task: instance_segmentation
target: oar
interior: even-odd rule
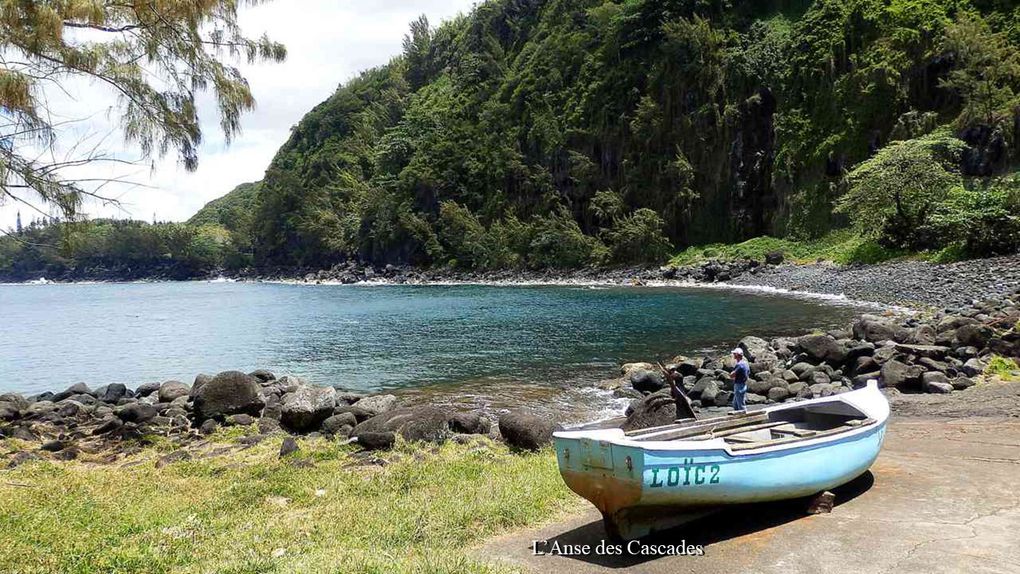
[[[673,374],[666,369],[661,362],[657,361],[657,365],[662,371],[671,388],[672,394],[675,400],[677,410],[676,417],[678,419],[686,418],[697,419],[698,417],[694,410],[690,400],[682,388],[677,385],[673,378]],[[677,397],[683,398],[679,401]]]

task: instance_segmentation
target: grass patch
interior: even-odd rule
[[[393,462],[384,466],[356,466],[351,449],[325,440],[304,441],[296,460],[314,463],[309,467],[278,460],[279,439],[219,457],[178,462],[156,470],[154,462],[160,452],[149,448],[131,459],[142,464],[126,467],[72,463],[30,462],[4,473],[0,486],[0,573],[221,572],[246,573],[293,572],[366,573],[399,572],[498,572],[504,569],[471,558],[465,549],[489,535],[543,521],[580,503],[561,482],[553,453],[512,454],[502,445],[490,442],[474,446],[450,444],[430,449],[403,446],[383,456]]]
[[[951,262],[966,258],[965,252],[959,246],[951,246],[939,251],[927,252],[914,252],[883,247],[873,240],[863,238],[852,231],[844,229],[831,232],[821,238],[804,241],[763,236],[734,244],[716,244],[689,247],[675,256],[669,263],[676,266],[699,264],[709,260],[730,260],[753,259],[762,261],[768,253],[778,251],[783,253],[786,260],[798,263],[825,261],[846,265],[856,263],[870,264],[903,259],[919,259],[937,262]]]
[[[1003,381],[1010,382],[1020,382],[1020,368],[1014,359],[996,355],[991,357],[984,371],[985,377],[995,377]]]

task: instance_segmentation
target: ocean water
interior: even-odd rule
[[[318,384],[330,384],[361,392],[395,391],[409,401],[437,401],[495,410],[523,404],[553,411],[611,411],[620,405],[606,392],[594,389],[595,382],[615,376],[621,363],[727,350],[746,334],[769,336],[803,333],[806,329],[842,325],[858,310],[848,305],[773,294],[699,288],[558,286],[457,286],[321,285],[191,282],[184,283],[0,285],[0,392],[38,393],[84,382],[92,386],[121,381],[131,387],[147,381],[180,380],[190,383],[198,373],[265,368],[279,374],[292,373]]]

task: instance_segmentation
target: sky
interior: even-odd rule
[[[90,216],[110,216],[145,220],[184,221],[209,201],[225,194],[238,184],[261,179],[272,157],[304,114],[331,95],[338,86],[368,68],[384,64],[401,51],[401,42],[410,22],[424,13],[433,25],[470,10],[475,0],[276,0],[256,6],[241,8],[239,19],[245,34],[254,38],[265,32],[274,40],[287,45],[287,61],[277,64],[239,65],[257,101],[257,108],[242,118],[242,131],[227,147],[218,125],[218,117],[208,97],[198,99],[203,136],[197,172],[186,172],[173,153],[129,166],[107,163],[90,166],[73,177],[119,178],[131,183],[108,186],[103,193],[118,198],[120,206],[87,203],[86,210]],[[55,120],[75,120],[57,136],[63,148],[79,140],[119,158],[137,159],[137,152],[125,144],[116,126],[115,96],[109,89],[84,80],[72,79],[62,84],[63,90],[47,89],[43,95],[49,102]],[[25,225],[36,215],[31,209],[10,201],[0,206],[0,229],[13,228],[18,210]]]

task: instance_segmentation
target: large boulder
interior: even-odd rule
[[[976,384],[974,380],[970,378],[959,375],[954,379],[950,382],[954,389],[955,390],[964,390],[970,388]]]
[[[157,416],[158,411],[154,406],[139,402],[124,405],[117,407],[114,411],[115,415],[124,422],[137,423],[148,422]]]
[[[622,428],[626,431],[665,425],[673,422],[677,418],[675,401],[667,391],[660,391],[633,402],[627,415],[627,419]]]
[[[767,396],[768,399],[775,402],[780,402],[791,396],[790,392],[789,387],[777,386],[769,389]]]
[[[0,402],[0,421],[12,421],[18,419],[20,416],[20,409],[14,403],[8,402]]]
[[[825,362],[836,365],[842,364],[847,359],[847,349],[839,342],[830,335],[822,334],[814,334],[800,337],[797,341],[800,348],[803,352],[816,361]]]
[[[200,387],[194,398],[194,412],[197,420],[203,420],[211,418],[222,420],[228,415],[245,413],[258,416],[265,403],[261,393],[261,389],[257,379],[239,371],[226,371],[218,374]]]
[[[950,331],[954,331],[962,326],[977,323],[977,320],[973,318],[955,315],[947,315],[940,320],[937,325],[936,328],[939,333]]]
[[[298,432],[310,432],[318,429],[322,422],[333,414],[336,403],[335,397],[336,391],[331,387],[319,387],[307,385],[299,387],[294,391],[283,395],[281,402],[281,416],[280,420],[283,426]]]
[[[367,432],[357,435],[357,443],[363,448],[367,450],[381,450],[391,448],[395,442],[395,434],[391,432]]]
[[[89,407],[77,401],[70,399],[66,399],[57,404],[59,408],[58,413],[62,418],[76,418],[88,414],[90,411]]]
[[[873,359],[877,365],[883,365],[888,361],[896,357],[899,353],[894,345],[885,345],[876,349],[872,356]]]
[[[188,397],[191,392],[191,388],[183,382],[170,380],[163,383],[160,387],[158,393],[159,402],[164,403],[169,403],[180,397]]]
[[[663,388],[666,384],[663,376],[660,372],[641,368],[631,369],[628,375],[629,380],[634,389],[643,393],[653,393]]]
[[[321,432],[328,436],[349,436],[357,424],[357,421],[352,413],[341,413],[343,414],[333,415],[324,420],[321,426]]]
[[[489,420],[481,416],[476,412],[458,412],[453,414],[449,422],[450,429],[455,433],[462,434],[489,434],[491,427]]]
[[[552,434],[563,427],[549,418],[525,413],[515,413],[511,412],[500,417],[498,425],[501,436],[513,448],[528,450],[538,450],[551,442]]]
[[[814,398],[825,397],[833,395],[839,387],[838,385],[827,384],[823,383],[818,383],[807,386],[806,398]],[[803,390],[799,396],[804,396],[805,394]]]
[[[338,405],[334,410],[334,414],[351,413],[356,418],[357,422],[362,422],[376,415],[375,414],[364,409],[359,408],[357,405]]]
[[[432,406],[398,408],[379,414],[360,423],[352,431],[353,435],[358,436],[362,433],[392,432],[398,434],[408,442],[418,441],[442,443],[459,430],[455,429],[458,414],[454,410]]]
[[[56,412],[59,408],[53,401],[45,400],[40,400],[30,404],[24,409],[22,414],[26,418],[37,418],[52,412]]]
[[[784,262],[784,256],[783,251],[770,251],[765,254],[765,263],[771,265],[778,265]]]
[[[687,396],[694,400],[700,400],[701,396],[703,392],[709,384],[717,384],[714,375],[705,375],[697,380],[691,388],[687,389]],[[668,392],[666,396],[670,396]]]
[[[926,324],[922,324],[913,330],[908,338],[908,342],[912,344],[923,345],[934,345],[937,335],[935,328]]]
[[[14,405],[17,409],[21,410],[25,409],[29,406],[30,402],[21,395],[16,393],[5,393],[0,395],[0,402],[5,402]]]
[[[953,387],[949,379],[944,373],[938,372],[927,372],[922,375],[922,389],[928,392],[945,393],[947,388],[952,391]]]
[[[986,364],[977,358],[971,358],[966,361],[961,369],[966,376],[973,377],[982,374],[987,366]]]
[[[985,346],[993,334],[992,330],[986,326],[978,324],[967,324],[956,329],[956,338],[961,346],[973,346],[980,349]]]
[[[760,395],[767,396],[770,389],[776,386],[786,387],[788,383],[784,379],[777,377],[767,377],[761,380],[757,379],[752,379],[748,381],[748,391]]]
[[[873,315],[864,315],[853,324],[852,330],[854,338],[860,340],[866,340],[875,343],[888,340],[895,340],[901,336],[901,329],[890,323],[880,318]]]
[[[202,387],[213,379],[213,377],[207,374],[201,373],[196,376],[191,387],[190,396],[192,399],[197,395],[199,391]]]
[[[684,377],[697,375],[699,370],[704,366],[704,358],[690,358],[679,356],[672,361],[677,367],[679,373]]]
[[[722,390],[722,388],[718,381],[714,380],[710,380],[704,387],[700,395],[700,399],[702,403],[707,405],[714,404],[716,401],[717,396]]]
[[[946,394],[951,393],[954,389],[953,385],[947,382],[930,382],[932,383],[927,383],[924,390],[929,393]]]
[[[881,371],[881,380],[882,386],[889,387],[900,387],[919,386],[921,376],[925,370],[921,367],[916,365],[909,365],[894,359],[888,361],[882,365]]]
[[[753,336],[746,336],[739,341],[738,346],[744,350],[745,356],[749,362],[763,366],[764,369],[771,369],[778,361],[778,357],[769,345],[768,342],[761,338]]]
[[[158,382],[146,382],[138,386],[135,391],[135,396],[139,398],[148,396],[149,395],[157,392],[162,384]]]
[[[121,383],[112,383],[96,389],[96,399],[100,401],[112,404],[116,404],[121,399],[128,396],[128,391],[126,386]]]
[[[295,391],[301,387],[309,386],[309,383],[302,378],[294,375],[284,375],[278,378],[268,381],[262,382],[263,392],[266,395],[276,395],[281,396]]]
[[[85,383],[77,383],[60,392],[53,395],[50,399],[51,402],[58,402],[76,395],[82,394],[95,396],[93,392]]]
[[[803,380],[808,377],[813,371],[815,367],[809,363],[801,361],[803,362],[798,362],[789,368],[795,375],[799,380]]]
[[[988,340],[986,344],[988,350],[995,354],[1005,357],[1015,357],[1020,358],[1020,334],[1012,333],[1002,337],[993,337]]]
[[[358,401],[353,405],[373,416],[386,412],[395,408],[397,404],[397,399],[394,395],[388,394],[376,395],[363,398]]]
[[[746,358],[750,361],[756,360],[758,356],[771,351],[767,341],[759,337],[753,336],[746,336],[739,341],[738,346],[744,350]]]

